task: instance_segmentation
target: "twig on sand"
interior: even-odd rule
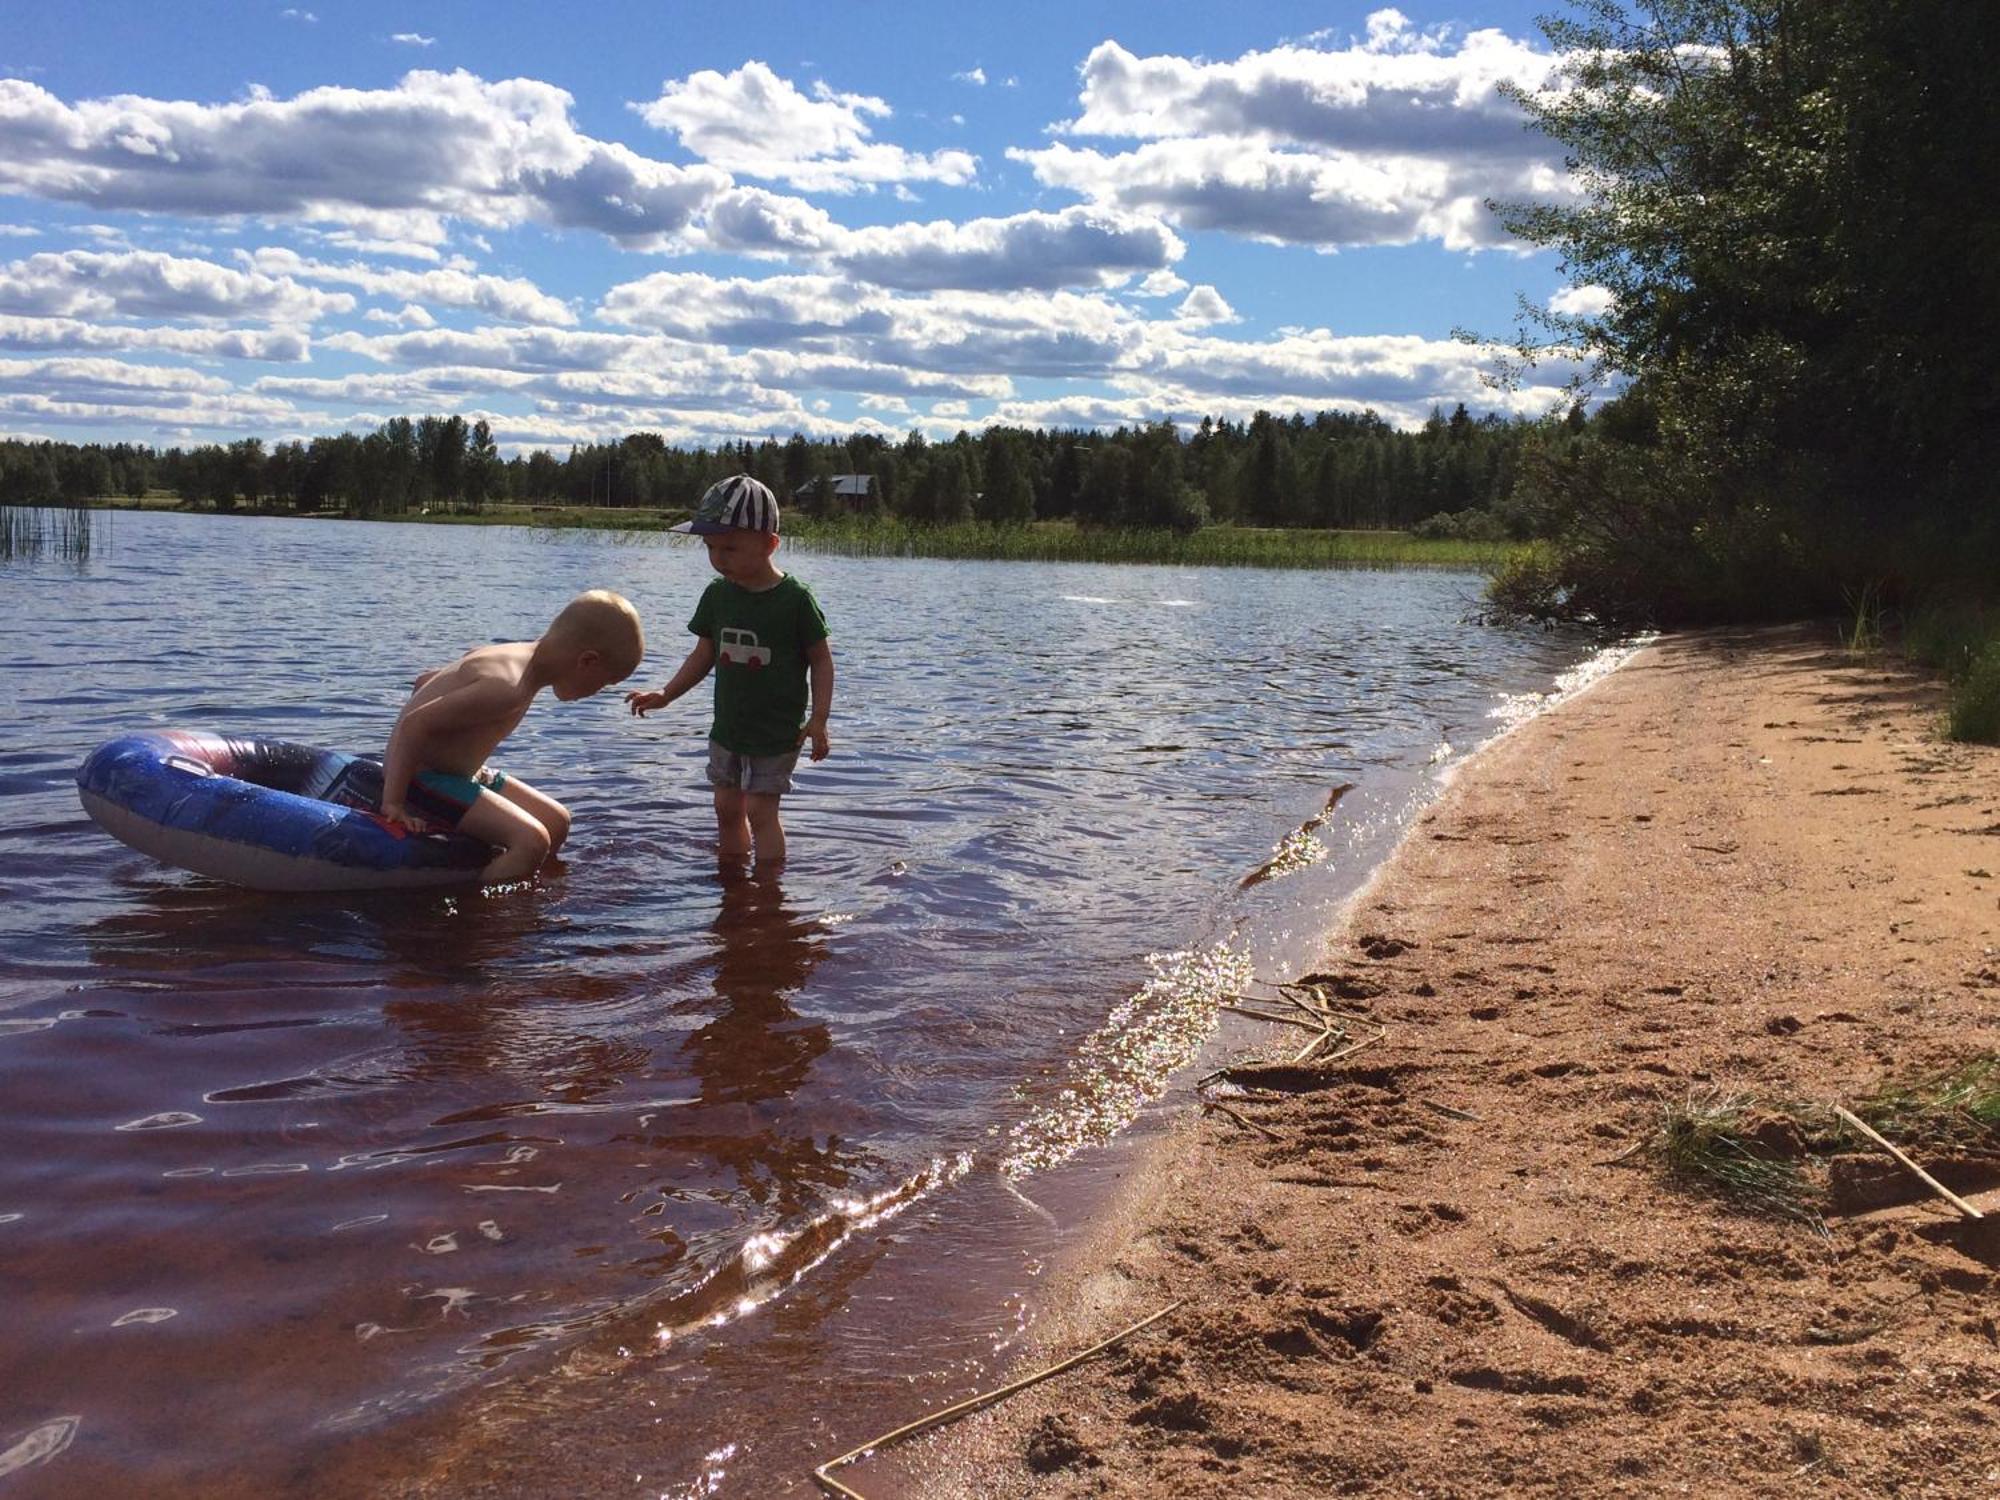
[[[1246,1006],[1225,1002],[1220,1008],[1227,1011],[1274,1024],[1285,1025],[1323,1033],[1324,1027],[1319,1022],[1303,1020],[1287,1015],[1279,1015]]]
[[[1425,1098],[1419,1101],[1436,1112],[1452,1119],[1477,1123],[1481,1123],[1481,1117],[1473,1112],[1452,1106],[1433,1099]]]
[[[1247,1118],[1239,1112],[1217,1100],[1204,1098],[1202,1102],[1204,1109],[1221,1113],[1242,1126],[1258,1133],[1273,1141],[1279,1141],[1283,1138],[1275,1132],[1260,1124]]]
[[[1385,1039],[1387,1034],[1385,1029],[1351,1042],[1316,1061],[1328,1064],[1344,1060],[1360,1051]],[[1307,1060],[1315,1049],[1329,1038],[1337,1036],[1343,1038],[1348,1034],[1343,1030],[1330,1029],[1325,1037],[1319,1038],[1291,1062],[1296,1064]]]
[[[825,1493],[849,1500],[866,1500],[866,1496],[833,1478],[831,1472],[890,1445],[978,1410],[1078,1365],[1148,1327],[1182,1306],[1184,1299],[1179,1299],[1102,1341],[1058,1363],[990,1391],[972,1397],[887,1432],[813,1469],[813,1478]]]
[[[1843,1106],[1834,1104],[1833,1111],[1843,1122],[1856,1130],[1872,1143],[1885,1151],[1935,1193],[1968,1219],[1978,1221],[1986,1218],[1982,1211],[1946,1187],[1897,1147]]]
[[[1642,1136],[1620,1153],[1610,1158],[1600,1159],[1592,1164],[1606,1166],[1622,1164],[1636,1155],[1651,1143],[1652,1137]]]

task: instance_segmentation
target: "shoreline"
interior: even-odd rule
[[[1177,1299],[1186,1305],[1128,1345],[960,1424],[847,1476],[868,1494],[1051,1496],[1582,1493],[1681,1488],[1732,1494],[1953,1492],[2000,1482],[2000,1332],[1988,1310],[2000,1257],[1969,1244],[1946,1211],[1866,1149],[1799,1162],[1810,1182],[1866,1183],[1868,1197],[1828,1198],[1823,1230],[1730,1203],[1670,1175],[1648,1147],[1667,1109],[1735,1098],[1823,1107],[1954,1068],[2000,1048],[2000,750],[1941,740],[1942,686],[1901,664],[1844,653],[1826,627],[1673,636],[1647,645],[1617,671],[1497,738],[1466,763],[1327,935],[1322,964],[1389,1037],[1348,1063],[1298,1069],[1234,1104],[1259,1130],[1193,1113],[1168,1135],[1050,1289],[1021,1369],[1038,1369]],[[2000,1207],[2000,1151],[1936,1164],[1989,1211]]]

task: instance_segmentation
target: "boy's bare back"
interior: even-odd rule
[[[527,674],[536,642],[513,642],[475,648],[450,665],[421,675],[395,726],[400,731],[408,720],[425,724],[423,767],[467,776],[475,776],[498,745],[517,727],[538,690]]]

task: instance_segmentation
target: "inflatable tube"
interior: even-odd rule
[[[464,834],[413,834],[360,807],[332,799],[348,788],[379,787],[379,764],[369,760],[291,742],[167,730],[115,739],[94,750],[76,775],[82,807],[102,828],[128,845],[166,863],[238,885],[270,891],[329,891],[404,888],[473,882],[494,851]]]

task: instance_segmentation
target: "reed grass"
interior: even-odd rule
[[[975,523],[925,525],[893,520],[835,520],[804,518],[788,525],[788,545],[837,555],[1289,568],[1356,567],[1432,567],[1477,570],[1498,566],[1513,549],[1512,544],[1454,539],[1423,539],[1399,531],[1334,531],[1216,527],[1185,533],[1162,529],[1080,527],[1067,522],[1043,522],[1020,526],[994,526]]]
[[[1842,629],[1842,639],[1845,649],[1854,654],[1872,654],[1881,650],[1885,640],[1885,618],[1884,585],[1880,580],[1871,580],[1858,586],[1843,589],[1843,599],[1847,607],[1847,620]]]
[[[48,553],[75,564],[88,560],[94,535],[90,509],[73,505],[26,505],[0,504],[0,560],[28,560]]]

